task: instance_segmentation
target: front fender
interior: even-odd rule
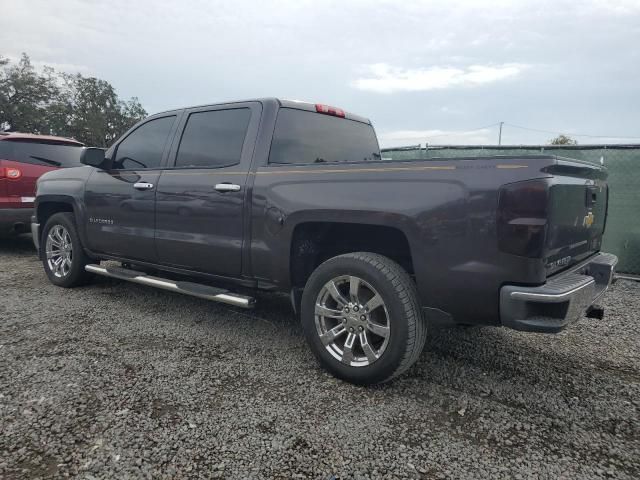
[[[43,226],[49,216],[56,211],[56,205],[68,205],[72,209],[81,241],[86,245],[86,211],[84,205],[84,194],[86,182],[95,169],[91,167],[77,167],[48,172],[38,180],[36,197],[34,207],[37,223]]]

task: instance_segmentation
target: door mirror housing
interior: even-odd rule
[[[105,158],[105,150],[100,148],[90,147],[86,147],[83,151],[80,158],[80,162],[85,165],[92,166],[101,169],[108,169],[110,159]]]

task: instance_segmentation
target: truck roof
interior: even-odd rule
[[[47,135],[41,135],[17,132],[0,132],[0,141],[4,140],[7,141],[17,141],[21,140],[33,142],[53,143],[71,145],[84,146],[83,143],[71,138]]]
[[[316,106],[320,105],[321,106],[328,107],[328,105],[297,100],[283,99],[272,97],[266,97],[264,98],[260,98],[223,102],[190,106],[156,113],[155,115],[173,112],[178,112],[187,108],[198,108],[211,106],[230,105],[239,103],[258,102],[264,104],[270,103],[275,104],[279,107],[291,108],[308,111],[316,112]],[[370,119],[337,108],[344,113],[344,118],[357,121],[371,125]]]

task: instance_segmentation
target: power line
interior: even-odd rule
[[[426,137],[430,138],[436,138],[440,137],[453,136],[485,129],[492,127],[498,126],[500,124],[496,122],[492,124],[481,127],[466,130],[454,131],[445,134],[429,135]]]
[[[565,134],[572,137],[579,137],[602,138],[630,139],[640,139],[640,136],[627,136],[605,135],[597,135],[583,134],[546,130],[526,127],[504,122],[505,125],[515,128],[537,132],[551,134],[555,135],[560,134]]]
[[[532,132],[545,133],[552,135],[567,135],[571,137],[602,138],[614,138],[635,140],[640,139],[640,136],[614,135],[592,135],[584,133],[573,133],[548,130],[537,128],[526,127],[507,122],[496,122],[482,127],[467,129],[469,130],[458,130],[451,132],[434,135],[427,135],[427,139],[447,137],[453,137],[457,135],[461,135],[467,133],[475,132],[493,127],[499,127],[501,131],[503,125],[523,130],[527,130]],[[502,137],[502,130],[498,136]],[[500,145],[501,138],[497,141]]]

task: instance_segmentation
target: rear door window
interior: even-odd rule
[[[247,108],[239,108],[237,109],[217,110],[191,113],[186,124],[178,150],[175,165],[177,167],[206,168],[219,168],[235,165],[240,162],[242,150],[251,117],[251,110]]]
[[[279,110],[270,152],[269,163],[274,164],[298,164],[375,161],[381,159],[379,147],[373,127],[369,124],[357,121],[297,109],[283,108]]]
[[[76,145],[53,143],[47,143],[28,141],[5,140],[0,142],[0,158],[11,161],[35,165],[57,167],[70,167],[81,166],[80,157],[83,149],[81,145]]]
[[[114,169],[155,169],[160,168],[165,147],[175,120],[176,116],[170,116],[153,119],[143,124],[131,133],[118,145],[112,167]]]

